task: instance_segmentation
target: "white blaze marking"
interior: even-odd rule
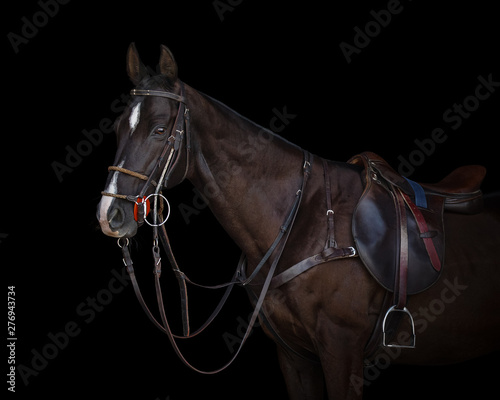
[[[105,191],[106,192],[114,194],[117,194],[117,187],[118,171],[115,171],[110,182],[106,188]],[[125,159],[119,163],[117,167],[122,167],[124,163]]]
[[[131,136],[134,132],[139,122],[140,118],[140,108],[142,104],[140,101],[138,104],[134,106],[131,113],[129,118],[129,122],[131,130],[130,134]]]
[[[99,221],[102,230],[105,234],[114,236],[115,232],[111,230],[107,216],[109,208],[114,200],[114,198],[109,196],[103,196],[100,202],[99,215]],[[115,171],[110,182],[106,188],[105,192],[113,194],[117,194],[117,187],[118,171]],[[118,167],[122,167],[125,160],[122,160],[118,165]]]

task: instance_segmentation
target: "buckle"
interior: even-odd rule
[[[351,251],[349,255],[348,253],[346,257],[350,258],[351,257],[357,257],[357,251],[354,246],[350,246],[346,248]]]

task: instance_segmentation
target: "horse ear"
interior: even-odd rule
[[[128,49],[127,56],[127,72],[133,84],[136,85],[145,77],[148,75],[147,70],[143,63],[141,61],[138,52],[134,43],[131,43]]]
[[[161,74],[167,77],[169,80],[174,81],[177,79],[177,73],[178,71],[176,62],[170,50],[165,46],[161,44],[160,52],[161,50],[159,65]]]

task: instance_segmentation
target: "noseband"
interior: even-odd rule
[[[159,157],[155,163],[152,170],[148,176],[128,169],[116,166],[112,166],[108,167],[108,171],[115,171],[127,174],[142,180],[146,181],[141,191],[138,195],[129,195],[101,192],[102,196],[108,196],[127,200],[134,203],[134,218],[140,227],[145,221],[152,226],[160,226],[164,224],[170,215],[170,207],[168,201],[161,193],[162,187],[167,187],[169,178],[179,162],[182,148],[184,143],[186,148],[186,167],[183,175],[182,180],[186,177],[189,165],[190,141],[189,116],[189,110],[186,106],[186,102],[184,86],[182,80],[180,83],[181,94],[179,95],[170,92],[158,90],[138,89],[132,89],[130,93],[133,96],[151,96],[168,98],[177,101],[179,104],[175,121],[171,132]],[[154,198],[154,211],[153,224],[146,219],[150,209],[150,197]],[[167,216],[161,223],[157,224],[159,214],[160,216],[164,207],[164,200],[168,207]],[[157,183],[152,179],[159,171],[165,159],[166,161]],[[155,192],[146,197],[146,193],[151,185],[156,187]],[[157,208],[158,198],[160,201],[160,209],[159,213]]]

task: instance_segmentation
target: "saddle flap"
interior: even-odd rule
[[[382,159],[372,153],[363,153],[348,161],[354,164],[363,165],[365,169],[364,173],[365,189],[354,211],[352,229],[359,256],[373,277],[387,290],[394,292],[396,285],[396,277],[398,273],[401,247],[400,238],[400,223],[395,196],[401,196],[396,189],[398,187],[414,201],[415,197],[411,184],[397,173]],[[428,245],[424,242],[431,239],[441,266],[444,261],[444,232],[443,215],[444,197],[440,196],[426,195],[427,208],[417,207],[425,222],[427,231],[423,231],[410,208],[406,205],[407,216],[408,250],[408,268],[407,295],[415,294],[425,290],[438,280],[442,269],[434,267],[427,249]]]

